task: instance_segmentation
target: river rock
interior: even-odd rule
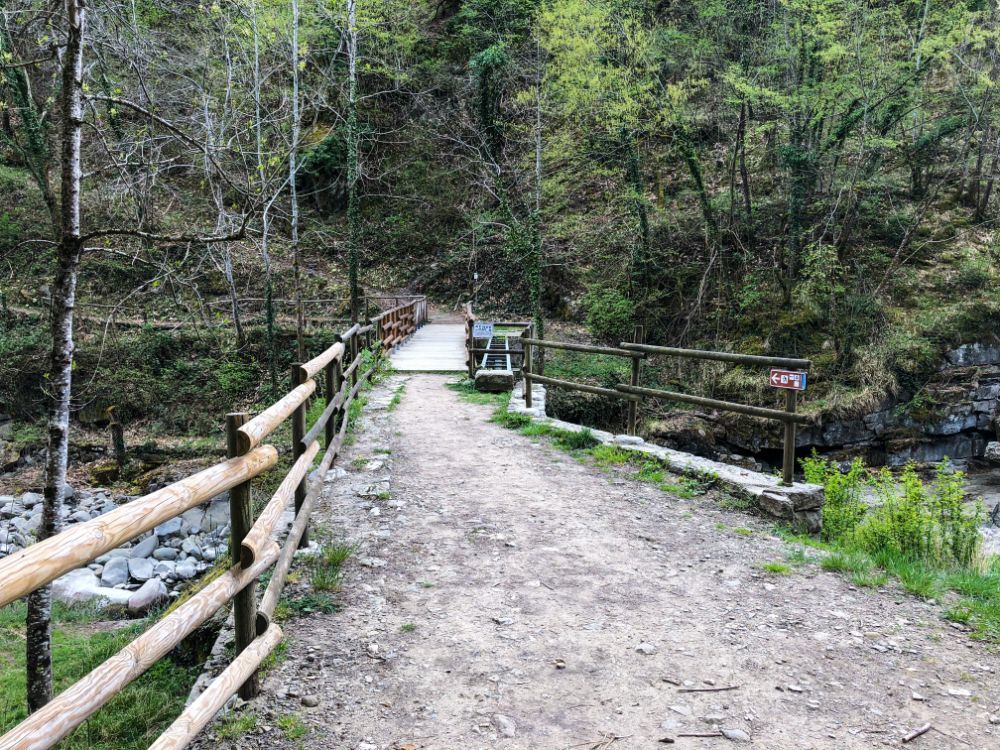
[[[136,544],[131,549],[130,556],[134,558],[143,558],[150,557],[158,545],[159,540],[156,534],[154,533]]]
[[[984,451],[984,459],[989,462],[1000,466],[1000,442],[996,441],[990,441],[987,445]]]
[[[91,516],[90,512],[81,509],[74,512],[69,516],[69,520],[75,523],[83,523],[91,520]]]
[[[154,534],[160,536],[169,536],[180,532],[183,524],[183,519],[180,517],[176,517],[154,527]]]
[[[121,557],[112,557],[107,561],[102,572],[101,581],[101,586],[114,588],[112,587],[123,585],[128,582],[129,574],[129,562],[127,558]]]
[[[516,734],[516,723],[509,717],[502,714],[496,714],[492,717],[491,722],[495,729],[504,737],[514,737]]]
[[[43,496],[37,493],[31,492],[26,492],[21,497],[21,504],[26,508],[33,508],[34,506],[43,502]]]
[[[160,561],[155,564],[153,569],[154,575],[155,575],[161,578],[171,578],[175,576],[176,564],[172,561]]]
[[[179,555],[178,549],[171,547],[159,547],[153,551],[152,556],[155,559],[159,561],[173,561],[177,559]]]
[[[137,581],[142,582],[146,581],[153,577],[153,561],[148,558],[139,558],[133,557],[128,560],[127,564],[129,573],[132,578]]]
[[[68,603],[96,600],[102,599],[114,604],[127,604],[131,593],[120,589],[101,586],[103,579],[99,579],[93,572],[86,568],[71,571],[53,582],[53,595],[56,600]]]
[[[176,564],[175,570],[174,572],[176,577],[180,579],[190,579],[195,577],[198,571],[193,560],[185,560]]]
[[[203,554],[201,548],[193,538],[190,537],[185,539],[181,546],[181,550],[188,555],[189,555],[200,560]]]
[[[129,598],[127,604],[129,611],[134,614],[144,613],[150,609],[168,599],[168,591],[164,583],[158,578],[150,578],[137,590]]]

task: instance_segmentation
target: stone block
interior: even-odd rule
[[[512,370],[508,369],[479,369],[475,375],[475,387],[477,391],[492,393],[499,393],[513,390],[514,384],[514,375]]]

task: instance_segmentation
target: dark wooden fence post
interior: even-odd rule
[[[328,395],[327,404],[328,406],[340,391],[343,382],[342,369],[342,362],[339,357],[326,365],[326,388]],[[335,413],[328,419],[324,429],[325,441],[325,446],[328,450],[335,436],[337,427],[337,415]]]
[[[528,409],[532,407],[532,389],[530,376],[532,372],[532,345],[525,340],[527,337],[522,336],[523,357],[522,370],[522,375],[524,379],[524,391],[525,405]],[[531,329],[526,329],[530,338]]]
[[[229,493],[231,522],[230,549],[230,557],[234,564],[240,561],[240,551],[243,540],[253,525],[251,489],[251,482],[247,481],[232,488]],[[252,643],[256,636],[256,581],[252,581],[241,591],[234,596],[233,603],[236,642],[234,655],[238,655]],[[248,421],[248,413],[229,413],[226,418],[227,448],[227,457],[234,458],[241,454],[238,443],[238,429]],[[240,698],[247,700],[255,698],[259,691],[259,681],[256,671],[238,690]]]
[[[784,424],[783,469],[783,484],[787,486],[793,484],[795,455],[796,425],[794,421],[788,420]],[[797,391],[788,389],[785,394],[786,404],[786,413],[795,414],[797,403]]]
[[[637,435],[638,409],[639,401],[635,400],[628,401],[627,409],[628,421],[628,435]],[[641,359],[638,357],[633,357],[631,363],[631,368],[630,385],[633,387],[638,387],[640,383],[640,375]],[[633,343],[643,344],[644,330],[643,326],[635,326],[633,338]]]
[[[292,414],[292,444],[293,459],[297,461],[304,452],[306,447],[301,444],[306,431],[306,403],[301,403]],[[308,474],[302,478],[295,490],[294,507],[297,515],[301,508],[306,496]],[[292,363],[291,368],[291,379],[293,388],[305,382],[305,374],[301,367],[300,363]],[[308,547],[308,527],[307,525],[299,542],[299,549]]]
[[[116,406],[111,406],[106,410],[110,421],[109,428],[111,436],[113,454],[119,470],[123,469],[126,462],[126,451],[124,437],[124,429],[118,416],[118,410]]]

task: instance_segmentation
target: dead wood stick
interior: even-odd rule
[[[932,724],[927,723],[903,737],[901,742],[907,743],[925,734],[932,729]]]
[[[730,686],[706,687],[678,688],[678,692],[685,693],[708,692],[718,692],[738,689],[740,685],[732,685]]]

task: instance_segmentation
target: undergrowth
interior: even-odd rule
[[[981,550],[984,511],[981,500],[970,503],[963,488],[963,474],[951,470],[946,459],[939,464],[933,481],[923,481],[912,466],[906,466],[897,478],[886,469],[870,471],[857,459],[845,472],[829,461],[815,456],[802,460],[806,481],[824,486],[826,493],[823,515],[823,530],[820,540],[793,537],[797,541],[828,551],[819,564],[823,569],[848,575],[856,585],[878,587],[893,579],[907,592],[926,599],[955,600],[946,612],[946,618],[969,625],[976,637],[1000,643],[1000,556],[984,557]],[[864,500],[866,488],[872,491],[876,499],[872,504]]]

